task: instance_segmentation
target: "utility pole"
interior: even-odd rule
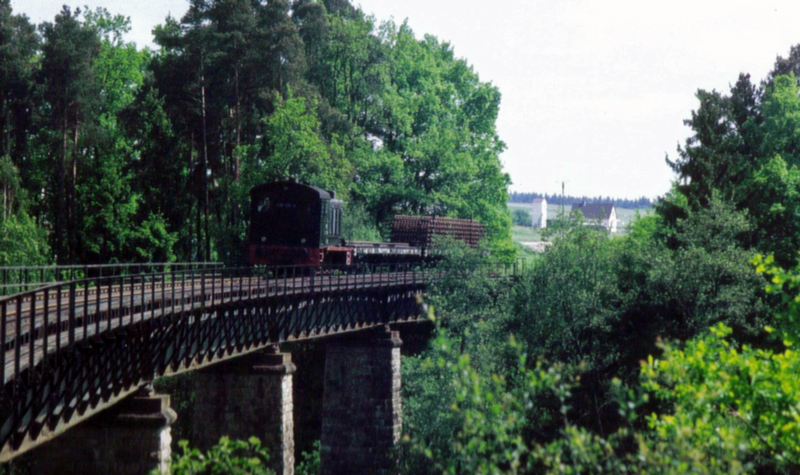
[[[560,228],[559,232],[561,237],[564,237],[568,221],[568,219],[565,213],[565,182],[563,179],[561,182],[562,193],[561,191],[561,203],[560,224]]]

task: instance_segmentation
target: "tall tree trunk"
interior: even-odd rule
[[[235,159],[234,164],[235,169],[234,172],[234,179],[237,184],[240,179],[240,158],[237,151],[241,143],[241,98],[239,88],[239,68],[237,64],[235,71],[235,89],[236,99],[235,140],[234,155]]]
[[[3,150],[5,155],[10,156],[10,132],[11,128],[10,121],[10,115],[8,103],[7,99],[3,98],[3,103],[2,124],[0,124],[0,131],[2,131],[2,144],[0,144],[0,150]]]
[[[209,223],[209,190],[207,173],[208,169],[208,153],[207,136],[206,113],[205,78],[204,77],[204,60],[201,52],[201,89],[202,111],[203,147],[203,167],[202,172],[203,180],[204,196],[203,200],[204,216],[205,248],[205,261],[210,262],[210,246]]]
[[[67,259],[65,243],[65,222],[67,210],[67,160],[68,138],[67,116],[66,112],[62,118],[61,130],[62,134],[62,144],[60,157],[58,165],[58,194],[55,198],[57,202],[55,220],[56,224],[55,241],[55,247],[57,255],[57,259],[60,264],[67,264]]]
[[[202,205],[203,201],[201,196],[197,195],[197,200],[196,204],[195,237],[192,252],[192,261],[199,257],[202,261],[202,256],[203,252],[199,251],[202,247]],[[190,139],[189,166],[190,170],[194,168],[194,150],[195,140],[194,133],[190,132]]]
[[[77,209],[76,205],[77,199],[76,194],[77,172],[78,143],[79,137],[79,119],[76,111],[76,121],[74,127],[73,143],[71,161],[71,168],[69,192],[68,228],[69,238],[69,253],[71,263],[76,263],[77,239]]]

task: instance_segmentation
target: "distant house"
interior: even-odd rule
[[[614,203],[587,203],[585,201],[572,204],[571,212],[580,211],[584,219],[584,224],[589,225],[600,225],[612,233],[617,233],[617,224],[616,209]]]
[[[546,228],[547,222],[547,202],[545,198],[533,198],[532,219],[532,226],[536,228]]]

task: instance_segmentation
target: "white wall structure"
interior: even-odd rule
[[[612,210],[609,217],[608,221],[604,224],[608,230],[612,233],[617,233],[617,226],[618,220],[616,216],[616,208],[612,206]]]
[[[536,228],[546,228],[547,222],[547,202],[545,198],[534,198],[532,208],[532,226]]]
[[[576,211],[580,211],[584,219],[584,225],[597,226],[601,226],[606,229],[611,233],[616,233],[618,220],[614,203],[588,203],[584,202],[573,203],[572,208],[572,212]]]

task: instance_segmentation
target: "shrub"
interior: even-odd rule
[[[222,437],[219,443],[208,451],[204,453],[195,448],[190,448],[188,441],[182,440],[179,444],[182,450],[182,454],[173,457],[170,469],[172,475],[272,475],[276,473],[267,467],[269,456],[266,449],[262,447],[259,438],[251,437],[247,441],[239,440],[232,440],[227,437]],[[154,469],[150,475],[157,475],[161,473],[158,469]]]

